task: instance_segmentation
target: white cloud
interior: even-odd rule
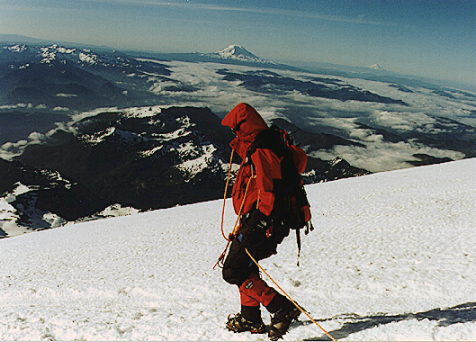
[[[345,23],[384,26],[394,26],[395,24],[390,21],[381,21],[369,19],[365,16],[361,15],[354,17],[327,15],[321,13],[297,10],[270,8],[253,8],[230,6],[218,5],[192,2],[188,1],[183,3],[172,2],[168,1],[133,0],[114,0],[114,2],[120,2],[130,4],[151,6],[174,7],[183,9],[200,10],[223,12],[238,12],[258,14],[281,16],[303,18],[307,18],[317,20]],[[111,0],[100,0],[103,2],[111,2]]]
[[[323,159],[332,159],[336,157],[341,157],[348,161],[351,165],[366,169],[372,172],[377,172],[386,171],[404,168],[413,166],[406,161],[414,161],[418,160],[412,154],[427,154],[432,156],[441,158],[446,157],[456,160],[464,158],[464,154],[456,151],[436,149],[412,141],[392,143],[378,141],[372,144],[367,142],[366,148],[351,146],[335,146],[331,151],[314,153],[313,156]]]
[[[180,106],[183,99],[208,106],[216,113],[224,115],[239,102],[247,102],[254,106],[268,122],[274,118],[289,118],[304,129],[322,131],[335,134],[365,144],[368,148],[337,146],[333,151],[321,154],[328,157],[340,156],[357,166],[376,171],[387,170],[411,166],[405,162],[414,159],[413,154],[422,153],[438,157],[448,157],[454,159],[464,158],[463,153],[427,147],[411,141],[395,143],[385,142],[382,134],[376,134],[375,130],[363,127],[360,123],[384,128],[389,131],[409,132],[413,131],[428,134],[442,133],[441,129],[435,128],[436,121],[435,116],[452,117],[466,116],[473,107],[466,102],[462,103],[439,96],[429,91],[414,89],[414,93],[403,92],[387,83],[289,71],[273,70],[273,72],[296,79],[309,81],[309,77],[333,78],[361,89],[370,91],[379,95],[403,100],[410,105],[389,104],[373,102],[345,101],[308,96],[297,91],[277,95],[250,91],[241,85],[241,81],[226,81],[214,71],[224,68],[237,73],[264,69],[240,66],[202,63],[170,62],[168,67],[173,71],[171,78],[196,87],[199,91],[177,96],[173,101]]]
[[[26,108],[27,106],[27,104],[23,103],[17,103],[19,104],[11,105],[0,105],[0,110],[7,110],[11,109]]]
[[[403,92],[394,87],[389,83],[365,80],[361,79],[353,79],[341,78],[350,84],[366,90],[368,90],[379,95],[401,100],[407,103],[409,107],[390,105],[383,108],[391,112],[409,112],[425,114],[429,116],[440,116],[461,121],[466,120],[472,111],[476,110],[476,97],[464,97],[460,96],[453,99],[436,94],[430,89],[418,87],[419,88],[407,87],[414,92]],[[473,120],[473,127],[476,127]]]
[[[53,110],[54,111],[69,111],[69,109],[70,108],[66,107],[56,106],[58,107],[54,107]]]
[[[45,109],[48,107],[44,104],[41,104],[35,105],[31,103],[25,104],[27,103],[20,103],[16,104],[12,104],[4,105],[0,105],[0,110],[19,109],[19,108],[36,109]]]
[[[12,158],[21,154],[28,143],[28,141],[26,140],[19,140],[19,141],[12,143],[14,142],[8,142],[0,146],[0,158],[7,160],[11,160]]]
[[[164,95],[162,102],[164,107],[171,106],[182,106],[189,105],[209,107],[211,110],[219,115],[224,115],[236,105],[241,102],[248,102],[260,110],[263,108],[271,108],[270,103],[272,103],[272,108],[282,108],[287,103],[273,98],[273,102],[270,102],[270,96],[250,91],[239,85],[242,82],[229,82],[223,80],[223,76],[216,73],[216,70],[229,67],[239,71],[254,70],[258,68],[252,68],[240,66],[235,66],[212,63],[199,63],[175,62],[167,63],[172,72],[171,78],[178,81],[187,86],[195,87],[198,91],[190,92],[176,92],[164,90],[164,83],[159,81],[155,86],[154,90],[160,95]]]
[[[79,96],[77,94],[69,93],[57,93],[56,96],[59,97],[70,98]]]
[[[396,112],[384,111],[378,110],[371,113],[369,117],[372,121],[374,123],[379,126],[388,127],[400,131],[410,131],[415,130],[419,128],[425,127],[428,128],[422,131],[431,131],[433,126],[432,124],[437,122],[435,119],[423,113],[400,111],[402,112]]]
[[[458,152],[430,148],[412,141],[393,143],[384,141],[384,137],[371,129],[363,127],[359,123],[382,128],[390,132],[417,132],[434,135],[443,132],[441,128],[436,128],[437,117],[445,117],[467,122],[472,120],[476,125],[476,118],[470,118],[471,112],[476,109],[476,101],[469,96],[459,99],[453,99],[436,94],[425,88],[410,88],[414,93],[403,92],[387,83],[325,75],[279,70],[272,71],[287,77],[305,81],[318,77],[337,79],[343,84],[348,84],[373,93],[407,102],[408,106],[372,102],[344,101],[309,96],[297,91],[278,94],[253,92],[241,85],[241,81],[225,81],[224,76],[216,73],[217,69],[226,69],[238,73],[266,69],[262,68],[212,63],[192,63],[173,61],[166,64],[172,72],[170,78],[184,85],[198,89],[193,92],[175,92],[167,90],[167,86],[173,86],[178,83],[163,80],[160,75],[148,74],[143,76],[148,77],[153,84],[151,90],[157,94],[163,108],[171,106],[185,106],[208,107],[219,116],[223,116],[239,102],[247,102],[254,106],[268,122],[275,118],[289,119],[303,129],[331,133],[365,144],[368,148],[338,146],[331,151],[320,153],[321,157],[342,157],[354,165],[374,171],[379,171],[410,166],[404,162],[412,159],[414,153],[425,153],[436,157],[463,158],[462,154]],[[72,116],[73,122],[104,112],[123,111],[116,107],[100,108]],[[150,114],[147,107],[132,107],[130,115],[145,115]],[[18,151],[26,142],[9,145],[0,151]],[[74,132],[71,124],[62,123],[57,125],[57,129]],[[25,108],[32,108],[33,104],[16,104]],[[32,136],[31,142],[40,140],[41,136]],[[45,134],[47,138],[55,133],[55,129]],[[153,112],[160,110],[159,106],[154,106]],[[444,123],[448,129],[455,125]]]

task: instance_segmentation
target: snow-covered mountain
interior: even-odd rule
[[[223,129],[218,120],[239,102],[250,102],[270,124],[274,122],[290,131],[311,157],[306,178],[309,183],[363,174],[441,162],[476,156],[476,94],[462,89],[436,87],[427,83],[396,77],[364,68],[358,72],[338,72],[312,73],[282,65],[257,62],[254,55],[234,45],[211,56],[197,54],[161,55],[137,52],[133,55],[107,49],[47,42],[25,43],[17,42],[0,44],[0,157],[7,160],[0,162],[0,235],[41,229],[86,217],[102,217],[104,213],[154,209],[221,197],[223,179],[215,162],[226,163],[225,157],[215,158],[227,148],[228,139],[217,140]],[[212,127],[181,119],[183,108],[199,108],[198,112],[216,116]],[[145,116],[130,118],[129,112],[140,112]],[[86,119],[82,121],[69,122],[73,116]],[[207,190],[196,192],[197,182]],[[168,108],[181,108],[172,115]],[[200,132],[205,126],[209,133]],[[166,126],[153,125],[159,121]],[[157,117],[150,121],[149,114]]]
[[[28,229],[41,229],[53,227],[46,218],[53,213],[65,221],[77,220],[93,215],[112,205],[119,205],[143,210],[166,207],[221,197],[225,172],[222,165],[226,164],[228,149],[227,143],[233,138],[231,132],[220,125],[220,119],[208,110],[201,108],[171,108],[163,110],[159,107],[141,107],[118,111],[102,111],[79,115],[69,123],[51,131],[45,135],[39,134],[36,141],[20,148],[14,162],[10,162],[0,159],[0,175],[5,175],[0,181],[0,198],[5,203],[0,210],[0,234],[15,235]],[[46,176],[52,173],[61,178],[61,183]]]
[[[113,50],[102,50],[94,51],[90,49],[62,46],[57,44],[45,45],[5,44],[0,46],[0,110],[12,108],[31,112],[36,109],[44,112],[69,113],[105,106],[119,106],[154,103],[154,96],[150,91],[149,77],[161,78],[166,81],[170,72],[163,64],[144,61],[139,61],[124,54]],[[168,80],[169,85],[174,84],[173,80]]]
[[[302,304],[336,339],[357,341],[410,340],[415,341],[476,340],[476,303],[474,298],[476,279],[476,234],[475,185],[476,158],[442,164],[389,172],[307,186],[316,230],[303,238],[300,268],[296,266],[296,239],[292,234],[279,246],[277,255],[261,263],[289,294]],[[224,325],[227,315],[240,310],[237,289],[221,280],[221,271],[211,269],[225,244],[218,227],[222,201],[212,201],[192,205],[91,222],[69,225],[59,229],[34,233],[0,241],[1,260],[0,267],[0,340],[117,340],[266,340],[265,335],[235,334],[227,331]],[[293,324],[284,340],[324,340],[324,333],[302,316],[300,322]],[[227,203],[226,228],[232,227],[234,217]],[[269,322],[267,315],[263,313],[265,322]]]
[[[3,157],[10,160],[0,159],[0,238],[6,236],[10,237],[29,231],[56,227],[70,221],[104,217],[104,211],[120,214],[132,211],[164,208],[218,198],[222,196],[229,155],[229,143],[233,137],[231,131],[220,124],[220,119],[207,108],[185,107],[155,107],[134,107],[120,110],[116,108],[99,110],[77,115],[67,124],[62,124],[45,134],[35,133],[29,142],[10,145]],[[344,161],[325,161],[310,156],[305,180],[310,183],[365,174],[369,171],[353,167]],[[357,145],[352,142],[332,135],[307,132],[282,119],[275,121],[280,127],[295,131],[296,142],[305,145],[309,153],[324,148],[330,148],[336,145]]]
[[[373,64],[371,65],[367,68],[379,71],[385,71],[386,69],[382,66],[379,64]]]
[[[224,59],[235,60],[243,62],[257,63],[268,64],[275,64],[274,62],[261,58],[255,55],[240,45],[234,44],[230,44],[225,48],[221,50],[214,53],[208,54],[211,57],[218,57]]]

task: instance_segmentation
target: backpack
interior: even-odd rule
[[[282,179],[274,180],[274,189],[275,201],[273,211],[271,214],[274,224],[273,230],[278,230],[274,232],[281,236],[280,243],[284,237],[288,235],[290,230],[295,230],[296,234],[298,249],[298,266],[301,247],[300,229],[304,228],[306,235],[314,229],[311,220],[310,205],[304,187],[304,182],[301,175],[298,171],[298,164],[307,162],[307,157],[304,151],[294,144],[292,138],[287,131],[273,124],[269,129],[259,133],[250,147],[247,153],[248,160],[251,160],[251,155],[255,152],[257,148],[267,148],[276,154],[281,160],[281,169]]]

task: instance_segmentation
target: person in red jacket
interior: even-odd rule
[[[260,276],[258,268],[246,253],[245,248],[258,260],[266,258],[276,253],[276,247],[289,232],[289,229],[281,234],[273,225],[273,216],[275,204],[275,197],[274,188],[276,180],[281,179],[281,160],[270,148],[252,148],[253,143],[260,134],[269,129],[264,120],[254,108],[245,103],[240,103],[227,114],[222,121],[222,125],[230,127],[237,137],[230,144],[231,148],[241,157],[242,161],[232,191],[232,200],[235,211],[240,217],[240,228],[232,238],[229,252],[224,262],[222,274],[225,281],[238,286],[242,312],[229,316],[226,326],[230,331],[239,332],[264,333],[268,330],[269,338],[276,339],[280,337],[287,331],[292,321],[299,316],[300,312],[287,298],[268,285]],[[271,314],[271,326],[267,329],[262,320],[260,308],[262,304]]]

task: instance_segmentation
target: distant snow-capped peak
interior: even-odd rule
[[[225,48],[210,55],[224,59],[229,59],[242,61],[247,62],[262,63],[271,64],[275,64],[274,62],[261,58],[255,55],[240,45],[234,44],[230,44]]]
[[[10,51],[10,52],[14,52],[19,53],[26,51],[28,49],[26,45],[22,44],[14,44],[16,45],[6,46],[3,48]]]
[[[68,48],[54,44],[53,45],[45,47],[41,47],[40,49],[41,53],[40,53],[43,58],[40,62],[41,63],[46,63],[48,64],[57,59],[57,54],[69,55],[73,55],[76,51],[76,49],[74,48]]]
[[[217,52],[220,56],[227,58],[239,57],[246,58],[250,58],[259,59],[259,57],[258,57],[240,45],[232,44]]]
[[[96,55],[90,52],[90,50],[83,49],[83,52],[80,52],[79,55],[79,60],[86,63],[93,64],[97,64],[98,62],[98,55]]]
[[[385,69],[385,68],[378,64],[372,64],[374,65],[370,65],[368,68],[375,70],[384,71]]]

